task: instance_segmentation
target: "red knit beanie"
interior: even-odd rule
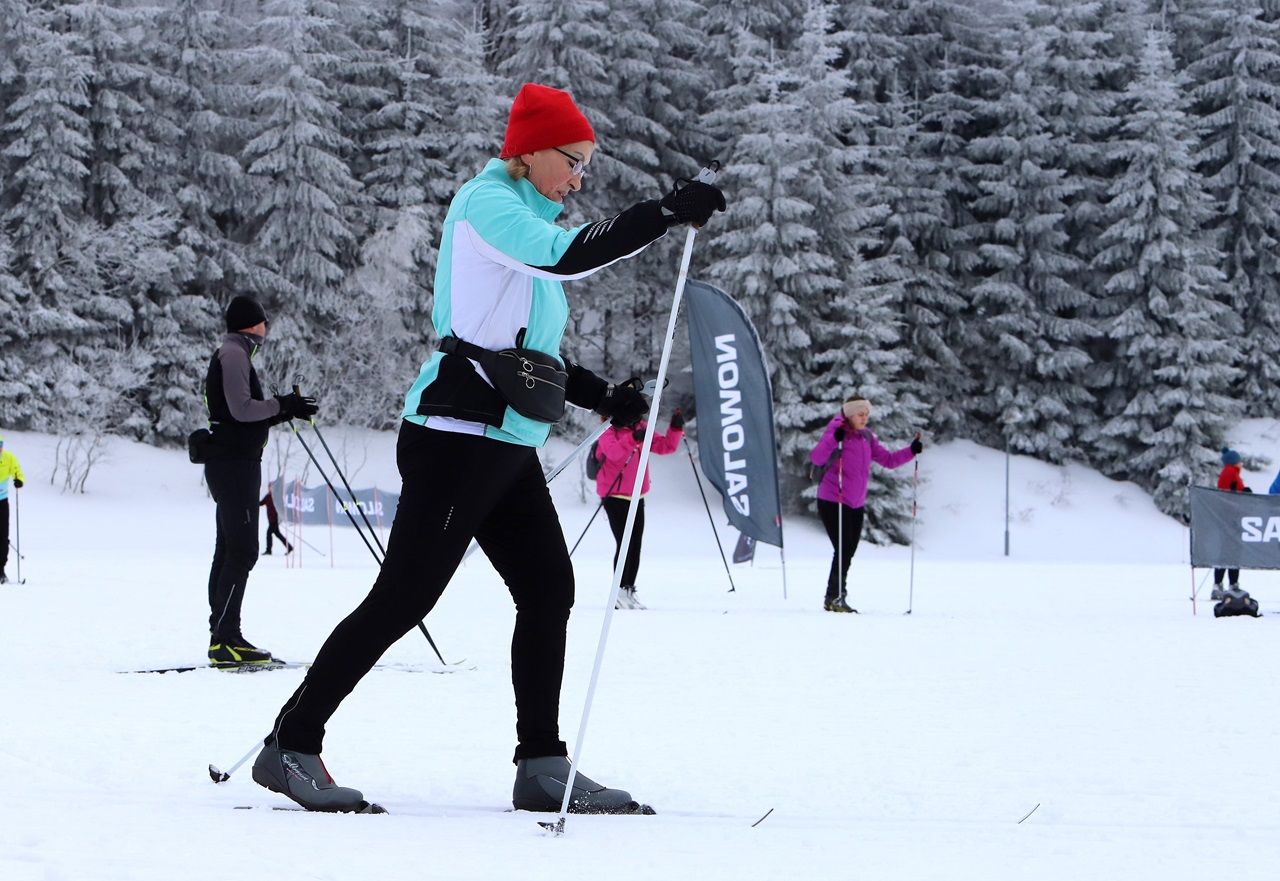
[[[595,142],[595,134],[589,122],[575,104],[568,92],[533,83],[527,83],[522,86],[513,102],[502,148],[498,158],[504,159],[549,148],[581,141]]]

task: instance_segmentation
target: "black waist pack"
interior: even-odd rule
[[[498,392],[510,407],[522,416],[536,421],[550,424],[558,422],[564,415],[567,372],[559,360],[553,356],[528,348],[514,348],[492,351],[453,337],[444,337],[439,348],[447,354],[458,354],[478,362]]]
[[[193,432],[188,436],[187,445],[190,461],[194,464],[205,464],[209,461],[212,448],[212,434],[208,428],[202,428]]]

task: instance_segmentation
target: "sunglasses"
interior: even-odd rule
[[[585,176],[586,170],[586,160],[578,157],[559,148],[553,147],[553,149],[572,161],[571,172],[573,176]]]

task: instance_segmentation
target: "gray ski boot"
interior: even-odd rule
[[[281,749],[274,743],[263,748],[254,763],[252,770],[253,780],[267,789],[284,795],[308,810],[330,812],[375,812],[359,790],[337,786],[327,771],[319,755],[302,753]]]
[[[556,812],[560,810],[570,769],[569,759],[561,755],[518,760],[512,801],[515,809],[542,812]],[[628,792],[606,787],[579,773],[574,776],[573,793],[568,813],[593,814],[654,814],[653,809],[634,801]]]

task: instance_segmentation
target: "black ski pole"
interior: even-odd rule
[[[700,480],[690,445],[689,446],[686,436],[683,440],[693,473],[708,516],[722,561],[731,586],[728,592],[735,592],[736,588],[732,579],[730,567],[718,535],[713,516],[710,511],[709,504]]]
[[[570,558],[585,536],[587,532],[602,508],[606,498],[614,492],[620,485],[624,473],[632,458],[634,457],[635,449],[633,449],[627,459],[619,473],[611,484],[607,493],[600,501],[588,522],[569,553]]]
[[[341,501],[342,497],[337,491],[310,448],[291,421],[290,426],[302,446],[331,492]],[[382,559],[366,537],[343,500],[342,508],[374,558],[379,567],[382,565]],[[447,664],[423,622],[419,621],[417,626],[424,636],[442,664]]]
[[[333,465],[335,471],[341,480],[352,502],[360,513],[361,517],[381,552],[385,557],[385,550],[357,497],[332,452],[325,441],[313,416],[310,420],[310,424],[317,437],[320,441]],[[297,384],[294,388],[295,393],[299,393]],[[301,376],[297,380],[301,382]]]

